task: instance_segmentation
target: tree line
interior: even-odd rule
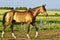
[[[1,9],[5,10],[3,9],[8,10],[12,10],[10,9],[19,10],[27,10],[27,7],[16,7],[15,9],[12,7],[0,7],[0,9]],[[30,7],[29,9],[31,9]]]
[[[14,8],[12,7],[0,7],[0,9],[3,9],[8,10]]]

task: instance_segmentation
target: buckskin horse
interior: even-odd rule
[[[38,34],[38,28],[36,27],[34,21],[35,23],[36,16],[40,13],[41,13],[45,16],[47,16],[48,15],[46,11],[45,5],[41,5],[43,6],[39,6],[34,8],[30,10],[24,11],[17,11],[13,10],[6,12],[5,13],[3,17],[2,23],[3,25],[2,38],[4,36],[4,32],[7,26],[10,25],[12,31],[12,35],[15,39],[16,37],[13,31],[14,20],[15,22],[26,23],[27,25],[27,38],[30,38],[29,33],[30,28],[29,30],[30,26],[30,24],[36,28],[36,33],[35,38],[37,38]]]

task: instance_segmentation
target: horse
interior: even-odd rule
[[[45,5],[42,5],[37,7],[30,9],[32,10],[20,11],[13,10],[5,12],[4,17],[3,15],[2,26],[3,24],[2,36],[1,37],[5,36],[4,35],[4,32],[5,30],[8,26],[9,24],[12,32],[12,35],[15,39],[16,37],[14,33],[13,28],[14,22],[25,23],[27,24],[27,36],[28,40],[30,37],[29,32],[30,28],[30,24],[35,27],[36,31],[35,38],[39,37],[38,36],[38,27],[35,26],[35,24],[36,16],[40,13],[41,13],[45,16],[47,16],[48,15],[46,11]]]

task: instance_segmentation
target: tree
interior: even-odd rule
[[[16,7],[15,10],[27,10],[27,8],[25,7]]]

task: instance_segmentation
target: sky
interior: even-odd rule
[[[60,0],[0,0],[0,7],[15,7],[13,8],[18,7],[22,7],[33,8],[41,5],[46,4],[46,8],[49,9],[60,9]]]

